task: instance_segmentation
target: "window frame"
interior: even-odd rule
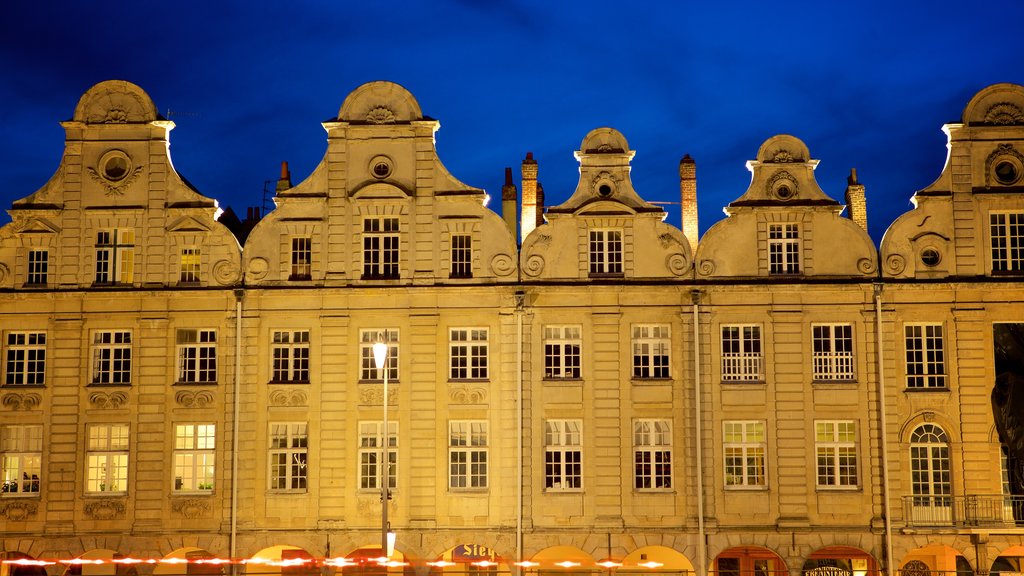
[[[307,281],[312,279],[312,237],[308,236],[297,236],[291,238],[290,265],[290,271],[289,280],[294,281]]]
[[[363,220],[362,241],[362,279],[377,280],[400,279],[400,253],[401,231],[400,218],[392,216],[364,216]]]
[[[46,343],[47,335],[46,331],[21,330],[14,330],[4,333],[4,386],[16,387],[25,386],[45,386],[46,378]],[[24,337],[24,343],[15,342],[19,337]],[[30,375],[34,375],[37,381],[29,382]]]
[[[112,494],[127,494],[131,462],[130,455],[131,445],[129,424],[115,423],[93,423],[86,426],[87,438],[86,451],[85,492],[89,495]],[[109,483],[110,489],[105,488]]]
[[[779,223],[769,223],[767,228],[768,266],[768,274],[774,276],[796,275],[802,272],[800,232],[800,224],[793,222],[781,222]]]
[[[849,382],[856,381],[856,356],[854,348],[855,340],[852,323],[842,322],[832,323],[812,323],[811,327],[812,361],[812,380],[820,382]],[[844,330],[847,334],[838,334]],[[823,349],[826,342],[828,349]]]
[[[380,481],[381,477],[380,462],[381,449],[383,440],[382,435],[383,421],[372,421],[362,420],[358,422],[359,438],[357,480],[360,491],[381,491]],[[388,445],[387,449],[388,493],[394,493],[397,487],[398,467],[399,463],[398,456],[399,422],[388,421]]]
[[[90,384],[97,385],[132,385],[132,366],[133,346],[131,330],[114,329],[116,330],[93,330],[92,335],[92,370]]]
[[[543,336],[544,380],[579,380],[582,376],[582,325],[560,324],[561,325],[543,325]]]
[[[380,329],[363,329],[359,331],[360,349],[360,382],[383,382],[383,372],[376,368],[373,346],[378,342],[385,342],[388,346],[385,370],[387,370],[389,383],[396,383],[400,381],[400,330],[396,328],[384,328]]]
[[[941,426],[931,423],[921,423],[912,430],[909,437],[910,483],[913,506],[918,507],[938,508],[952,510],[952,464],[949,437]]]
[[[672,350],[671,327],[668,323],[662,324],[632,324],[631,329],[632,377],[635,380],[666,380],[671,379]]]
[[[591,228],[588,232],[588,268],[590,276],[604,276],[619,277],[623,275],[624,251],[623,232],[622,228]]]
[[[944,325],[940,323],[904,323],[905,376],[905,383],[907,390],[919,391],[926,390],[948,390],[948,368],[946,362]],[[912,331],[919,331],[919,334],[911,334]]]
[[[548,492],[579,492],[583,490],[582,461],[583,443],[582,419],[549,419],[544,422],[545,457],[544,464],[544,490]]]
[[[723,425],[722,449],[723,459],[723,483],[725,490],[766,490],[768,486],[768,470],[766,424],[763,420],[724,420]]]
[[[449,277],[455,279],[468,279],[473,277],[473,241],[472,234],[459,233],[461,234],[450,234],[450,264]]]
[[[271,331],[271,352],[270,383],[293,383],[308,384],[310,368],[310,331],[302,329],[277,329]]]
[[[176,384],[216,384],[218,380],[217,351],[217,330],[204,328],[177,328],[176,333],[176,355],[177,361]],[[195,340],[182,342],[182,336],[191,333],[195,333]],[[186,352],[193,351],[193,355],[189,357]],[[202,338],[209,338],[212,334],[212,340],[205,340]],[[203,356],[202,351],[207,351],[207,356]],[[193,377],[187,376],[194,373]],[[193,366],[189,367],[190,362]],[[212,378],[209,377],[212,372]]]
[[[98,229],[95,250],[95,267],[94,284],[100,286],[123,285],[131,284],[134,279],[134,265],[135,229]]]
[[[633,474],[634,478],[633,489],[639,492],[664,492],[673,490],[673,432],[671,419],[663,418],[642,418],[633,420],[632,424]]]
[[[176,493],[191,493],[200,494],[213,493],[216,480],[216,425],[212,423],[180,423],[174,425],[174,436],[175,446],[172,457],[172,466],[173,476],[172,491]]]
[[[26,260],[26,280],[25,285],[28,287],[44,287],[48,285],[49,258],[49,250],[45,248],[32,248],[27,251]]]
[[[762,326],[758,324],[722,324],[720,328],[721,339],[720,344],[720,366],[722,382],[735,383],[761,382],[765,381],[764,368],[764,355],[762,333]],[[727,335],[727,331],[735,333]]]
[[[43,478],[42,458],[43,454],[43,426],[39,424],[12,424],[0,426],[0,498],[40,497]]]
[[[993,275],[1024,273],[1024,212],[1018,211],[1007,210],[989,212],[989,250],[990,270]]]
[[[185,246],[180,249],[179,271],[178,284],[193,285],[201,283],[201,271],[202,255],[200,246]]]
[[[857,424],[855,420],[828,419],[814,421],[816,474],[815,474],[816,488],[820,490],[856,490],[860,488],[859,479],[860,467],[857,437]]]
[[[269,423],[268,432],[268,491],[276,493],[308,493],[309,481],[309,422],[283,421]],[[283,440],[283,444],[274,444]],[[282,461],[279,457],[285,457]]]
[[[489,327],[449,327],[449,381],[478,381],[489,380]]]
[[[488,422],[484,420],[449,420],[448,463],[448,489],[453,492],[486,491],[489,486],[489,429]]]

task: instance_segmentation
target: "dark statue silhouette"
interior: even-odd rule
[[[1007,466],[1010,494],[1014,496],[1013,514],[1016,524],[1024,524],[1024,324],[996,323],[993,327],[993,336],[996,376],[991,398],[996,429],[1007,457]]]

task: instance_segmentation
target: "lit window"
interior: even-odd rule
[[[1005,272],[1018,273],[1024,271],[1024,213],[1016,212],[990,213],[990,234],[992,269],[994,273]]]
[[[216,330],[178,329],[177,336],[178,375],[177,381],[183,383],[216,383],[217,376]]]
[[[368,381],[382,381],[384,374],[377,369],[373,352],[373,345],[378,342],[385,342],[388,346],[388,352],[385,365],[389,381],[395,382],[399,380],[399,329],[385,329],[381,330],[360,330],[360,352],[361,364],[360,379]]]
[[[127,493],[129,454],[129,426],[125,424],[94,424],[88,426],[87,467],[86,492],[93,493],[109,492],[120,493]]]
[[[724,429],[723,443],[725,482],[725,487],[755,487],[760,488],[766,486],[766,443],[763,421],[727,421],[723,423]]]
[[[951,472],[948,437],[941,427],[933,424],[922,424],[911,433],[910,441],[911,485],[913,496],[913,518],[919,521],[945,523],[951,521]]]
[[[0,428],[0,461],[2,465],[1,473],[3,483],[0,489],[0,496],[7,497],[39,494],[41,487],[42,429],[42,425],[11,425]]]
[[[905,332],[907,388],[924,389],[945,388],[947,384],[945,370],[943,336],[943,326],[939,324],[906,324]]]
[[[669,352],[671,345],[669,325],[637,325],[632,327],[633,369],[633,378],[643,379],[656,378],[670,378]]]
[[[488,484],[488,438],[487,423],[483,421],[449,421],[449,488],[454,489],[486,489]]]
[[[133,282],[134,259],[134,230],[105,230],[97,232],[96,255],[96,267],[95,284],[129,284]]]
[[[815,438],[817,473],[817,487],[822,488],[853,488],[858,486],[858,469],[856,443],[856,426],[854,421],[815,421]]]
[[[623,247],[621,230],[589,230],[589,271],[591,275],[600,275],[604,274],[617,275],[622,274]]]
[[[9,332],[6,336],[5,375],[5,385],[43,385],[45,378],[46,332]]]
[[[26,284],[32,286],[45,286],[48,282],[48,250],[42,249],[34,249],[28,251],[28,260]]]
[[[212,491],[214,487],[215,455],[215,424],[181,424],[175,426],[174,473],[174,490],[183,492],[202,491]]]
[[[721,376],[723,381],[763,381],[762,366],[763,361],[760,325],[732,325],[721,327]]]
[[[488,328],[451,328],[449,346],[450,354],[450,380],[476,379],[488,379]]]
[[[200,280],[201,258],[200,249],[196,247],[188,247],[181,250],[180,266],[179,283],[198,283]]]
[[[131,382],[132,345],[131,331],[98,331],[93,333],[93,355],[92,384],[127,384]]]
[[[634,488],[642,490],[667,489],[672,488],[672,445],[671,424],[669,420],[636,420],[633,424],[633,440],[635,481]]]
[[[852,327],[850,324],[814,324],[812,328],[813,350],[812,358],[813,370],[813,379],[818,380],[854,380],[854,365]]]
[[[292,239],[291,254],[291,269],[290,280],[307,280],[311,279],[312,252],[312,239],[309,237],[297,237]]]
[[[450,277],[455,278],[472,278],[472,237],[467,234],[451,235],[451,266]]]
[[[545,378],[554,379],[579,379],[581,374],[581,326],[544,326],[544,335]]]
[[[272,382],[309,382],[309,331],[303,330],[296,331],[274,331],[272,335]]]
[[[280,491],[305,491],[307,487],[307,460],[308,448],[307,423],[273,423],[270,427],[270,447],[269,451],[270,473],[270,489]]]
[[[799,231],[798,225],[793,223],[785,224],[769,224],[768,233],[769,274],[800,274],[800,254]]]
[[[381,455],[383,422],[379,421],[359,422],[359,475],[360,489],[369,490],[373,489],[380,490],[381,472],[379,465]],[[388,464],[387,469],[389,481],[388,485],[389,491],[397,488],[397,459],[398,423],[389,420],[388,449]]]
[[[582,475],[581,420],[547,420],[545,424],[545,488],[550,491],[577,490],[582,489]]]
[[[399,277],[399,219],[390,217],[373,217],[363,219],[363,271],[362,278],[367,279],[394,279]]]

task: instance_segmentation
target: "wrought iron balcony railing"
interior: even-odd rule
[[[911,496],[903,497],[904,518],[908,526],[1024,526],[1024,496],[986,495],[969,495],[965,496]]]

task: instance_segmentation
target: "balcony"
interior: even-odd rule
[[[984,495],[970,495],[966,496],[910,496],[902,498],[906,526],[921,527],[963,526],[968,527],[1005,527],[1024,526],[1024,496]]]

